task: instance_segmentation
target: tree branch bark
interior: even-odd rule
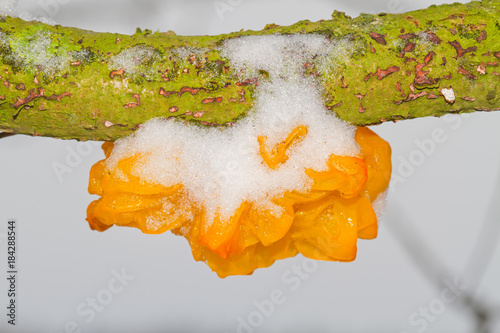
[[[94,32],[73,28],[54,26],[7,17],[0,18],[0,130],[4,132],[83,140],[114,140],[129,134],[144,122],[153,117],[177,117],[209,126],[232,124],[250,110],[257,80],[239,81],[231,69],[229,61],[221,56],[218,49],[225,39],[249,35],[286,34],[323,34],[343,47],[341,54],[332,55],[330,68],[320,70],[313,64],[304,64],[306,72],[317,77],[324,90],[326,106],[347,122],[361,126],[426,116],[441,116],[448,113],[500,110],[500,2],[496,0],[459,4],[432,6],[427,9],[401,14],[363,14],[353,19],[340,12],[334,12],[331,20],[314,22],[302,21],[290,26],[267,25],[262,31],[247,31],[215,36],[178,36],[171,32],[165,33],[138,30],[133,36]]]

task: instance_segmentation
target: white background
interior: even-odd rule
[[[114,227],[103,233],[91,231],[85,219],[87,205],[96,198],[87,193],[88,173],[92,164],[104,157],[98,145],[21,135],[0,139],[0,297],[0,332],[317,332],[474,332],[477,328],[473,309],[483,309],[488,316],[486,332],[500,332],[500,247],[494,247],[498,238],[500,183],[497,179],[500,174],[500,112],[474,114],[467,117],[455,116],[388,123],[372,128],[392,144],[394,173],[404,177],[404,182],[395,183],[388,199],[388,206],[376,240],[358,242],[358,259],[351,263],[317,262],[316,267],[300,256],[278,262],[269,268],[257,270],[253,275],[220,279],[203,263],[195,262],[185,239],[170,234],[146,235],[135,229]],[[19,9],[36,14],[44,12],[60,24],[95,30],[132,34],[137,27],[163,31],[172,30],[179,34],[219,34],[245,29],[261,29],[268,23],[287,25],[303,19],[328,19],[335,8],[355,17],[361,12],[400,12],[427,7],[432,1],[390,0],[269,1],[220,0],[232,9],[218,14],[212,1],[158,1],[20,0]],[[9,217],[18,220],[18,303],[17,326],[7,325],[6,241],[5,234]],[[435,129],[443,130],[446,139],[426,155],[416,142],[431,139]],[[80,151],[80,159],[72,159],[71,173],[64,173],[60,182],[53,168],[54,163],[67,164],[69,151]],[[443,292],[450,297],[449,286],[456,278],[465,290],[451,303],[443,302]],[[259,312],[257,304],[268,304],[273,291],[282,293],[283,303]],[[133,279],[122,285],[115,281],[114,273],[124,271]],[[105,304],[94,311],[88,302],[97,297]],[[293,273],[294,266],[308,265],[309,273]],[[476,300],[477,306],[465,305],[468,296]],[[404,167],[405,161],[415,161],[410,169]],[[254,325],[240,326],[241,321]]]

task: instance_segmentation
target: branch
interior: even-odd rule
[[[337,53],[332,55],[327,70],[308,63],[304,67],[309,74],[317,77],[325,92],[326,106],[350,123],[363,126],[389,121],[464,112],[499,110],[500,14],[500,1],[491,0],[464,4],[441,5],[403,14],[365,14],[353,19],[340,12],[334,12],[331,20],[314,22],[302,21],[290,26],[267,25],[262,31],[247,31],[215,36],[178,36],[171,32],[165,33],[138,30],[133,36],[107,33],[99,33],[73,28],[53,26],[6,17],[0,18],[0,130],[6,132],[84,140],[113,140],[129,134],[144,122],[153,117],[176,117],[210,126],[230,124],[242,117],[252,107],[253,95],[258,79],[240,81],[231,69],[229,61],[221,56],[218,49],[227,38],[250,35],[312,33],[324,35],[338,45]]]

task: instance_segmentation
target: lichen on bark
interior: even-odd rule
[[[113,140],[129,134],[146,121],[154,117],[174,117],[208,126],[233,124],[251,109],[256,85],[266,74],[240,81],[231,68],[231,63],[218,52],[226,39],[249,35],[286,34],[322,34],[338,47],[330,57],[328,68],[319,68],[313,63],[304,64],[305,72],[318,78],[325,94],[325,105],[343,119],[355,125],[369,125],[387,121],[464,112],[499,110],[500,93],[498,89],[500,66],[500,2],[491,0],[464,4],[441,5],[403,14],[363,14],[353,19],[340,12],[333,12],[332,19],[315,22],[302,21],[290,26],[269,25],[261,31],[245,31],[215,36],[178,36],[174,34],[138,30],[133,36],[108,33],[98,33],[69,27],[53,26],[7,17],[0,18],[0,131],[83,140]]]

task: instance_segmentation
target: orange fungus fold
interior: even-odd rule
[[[139,153],[120,160],[109,170],[106,163],[113,149],[113,143],[103,143],[106,159],[96,163],[90,171],[89,192],[102,197],[88,205],[87,220],[93,230],[103,231],[114,225],[135,227],[148,234],[156,234],[171,230],[174,234],[184,236],[190,244],[194,259],[205,262],[220,276],[251,274],[255,269],[270,266],[276,260],[294,256],[299,253],[311,259],[335,261],[351,261],[355,259],[357,238],[372,239],[377,236],[377,218],[371,204],[388,188],[391,172],[391,150],[389,144],[368,128],[358,126],[355,137],[361,152],[358,156],[346,156],[330,155],[327,164],[327,169],[320,171],[305,169],[306,175],[312,179],[312,184],[305,192],[288,191],[272,198],[272,203],[281,208],[281,215],[253,202],[244,201],[229,218],[216,212],[208,224],[206,208],[191,199],[181,183],[169,187],[145,181],[133,173],[134,166],[145,157]],[[272,169],[276,169],[287,160],[287,149],[307,134],[307,127],[299,126],[293,130],[285,140],[275,147],[266,147],[266,137],[258,137],[261,159]]]

